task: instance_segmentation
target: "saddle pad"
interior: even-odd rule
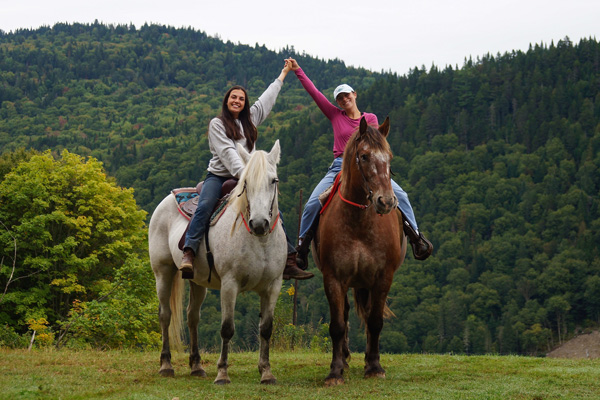
[[[174,189],[170,192],[175,196],[179,211],[186,219],[191,220],[197,207],[199,199],[199,194],[202,190],[203,180],[195,187],[187,187]],[[214,218],[214,214],[221,212],[221,204],[228,199],[228,195],[235,187],[237,183],[237,179],[232,178],[224,182],[221,192],[221,197],[214,210],[211,219]]]
[[[199,195],[203,182],[201,182],[194,188],[189,187],[176,189],[171,191],[175,198],[177,203],[178,211],[190,222],[198,205]],[[209,225],[213,226],[222,215],[228,203],[229,195],[237,183],[237,179],[230,179],[223,184],[221,195],[222,196],[213,211],[209,220]],[[189,222],[178,244],[179,249],[183,250],[185,242],[185,238],[189,227]]]
[[[333,184],[325,191],[319,196],[319,201],[321,202],[322,206],[321,210],[319,214],[324,214],[325,210],[329,204],[334,195],[339,189],[341,181],[341,175],[342,174],[338,173]]]
[[[198,201],[198,197],[199,195],[195,187],[188,187],[186,188],[180,188],[172,190],[171,192],[174,196],[176,200],[179,212],[187,219],[190,221],[197,207]]]
[[[334,189],[334,184],[332,184],[318,196],[319,201],[322,207],[326,204],[329,197],[332,193],[333,187]]]
[[[199,199],[199,195],[196,191],[196,188],[180,188],[172,191],[173,196],[174,195],[177,202],[179,212],[189,221],[191,220],[197,207]],[[228,194],[219,199],[219,200],[209,219],[210,225],[213,226],[220,217],[224,211],[228,202],[230,196]]]

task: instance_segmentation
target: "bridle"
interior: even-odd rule
[[[369,203],[365,205],[356,203],[353,202],[344,198],[341,193],[341,190],[338,190],[338,194],[341,200],[351,205],[359,208],[365,210],[373,204],[373,193],[366,178],[365,174],[360,163],[358,152],[358,149],[356,149],[355,157],[355,161],[357,165],[359,171],[363,179],[363,183],[367,193],[368,193],[367,199]]]
[[[248,232],[256,236],[265,236],[269,234],[274,230],[277,223],[280,215],[279,211],[269,231],[262,235],[257,235],[251,231],[245,217],[244,218],[244,213],[240,211],[241,216],[245,226]],[[279,179],[274,177],[273,182],[275,184],[274,193],[272,199],[269,212],[269,219],[272,218],[275,202],[278,191],[278,187]],[[247,203],[246,212],[248,216],[248,220],[250,220],[251,212],[250,203],[247,195],[247,191],[246,180],[244,180],[244,185],[242,190],[238,196],[239,198],[246,191],[246,195]]]
[[[373,204],[373,193],[370,188],[369,183],[361,166],[358,153],[358,149],[356,149],[355,157],[355,161],[358,169],[363,179],[363,184],[368,194],[367,199],[369,203],[365,205],[366,204],[361,204],[355,203],[349,200],[344,198],[341,193],[341,190],[338,189],[338,195],[342,201],[348,204],[359,208],[365,210]]]

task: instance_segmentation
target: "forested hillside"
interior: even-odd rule
[[[600,324],[600,210],[600,44],[594,39],[534,45],[526,52],[512,52],[468,60],[459,68],[416,68],[404,76],[347,68],[342,60],[318,60],[287,48],[275,53],[258,44],[254,47],[223,42],[200,31],[159,26],[109,26],[96,23],[91,25],[72,24],[0,34],[0,154],[7,155],[23,148],[59,153],[63,150],[98,159],[120,186],[133,188],[137,205],[149,213],[172,188],[193,185],[204,176],[209,154],[205,133],[209,119],[218,113],[224,92],[234,83],[246,86],[253,102],[279,73],[287,56],[295,57],[311,79],[328,97],[336,85],[344,81],[357,89],[359,109],[376,113],[381,120],[390,115],[394,178],[409,193],[420,227],[435,244],[434,255],[422,263],[409,257],[396,276],[389,302],[397,317],[385,323],[381,349],[388,352],[543,353],[576,330]],[[280,199],[290,235],[296,237],[300,189],[305,200],[332,160],[330,125],[291,73],[287,77],[272,114],[259,129],[258,148],[268,149],[277,138],[282,142]],[[328,319],[328,307],[319,277],[300,283],[298,324],[317,328]],[[213,294],[203,309],[210,325],[202,328],[207,346],[218,344],[218,302]],[[254,301],[250,296],[242,304],[238,333],[243,346],[252,348],[255,316],[244,310]],[[353,350],[363,349],[364,333],[353,316],[350,341]],[[3,315],[0,323],[18,323],[16,315]],[[10,273],[4,265],[0,271],[0,286]],[[2,243],[2,256],[10,254],[12,243]]]

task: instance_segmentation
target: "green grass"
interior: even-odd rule
[[[231,353],[229,372],[232,384],[224,386],[213,385],[218,354],[202,354],[203,364],[209,378],[190,377],[186,354],[174,352],[172,361],[176,372],[176,378],[163,378],[158,375],[159,352],[108,351],[36,350],[31,351],[0,349],[0,399],[175,399],[301,399],[306,400],[329,399],[529,399],[533,400],[554,399],[600,399],[600,360],[575,360],[506,356],[398,355],[382,355],[381,362],[387,373],[386,379],[363,379],[363,355],[355,353],[345,374],[346,384],[335,387],[324,387],[323,382],[329,368],[330,354],[303,352],[271,352],[272,370],[279,384],[271,386],[260,385],[257,365],[258,353]]]

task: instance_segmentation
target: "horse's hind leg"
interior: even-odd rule
[[[258,367],[261,375],[261,384],[275,384],[277,381],[273,375],[270,368],[270,349],[269,345],[272,334],[273,326],[273,321],[274,311],[281,285],[281,280],[277,283],[274,283],[269,292],[261,294],[261,315],[259,324],[260,342],[260,350]]]
[[[198,345],[198,326],[200,315],[200,308],[206,296],[206,288],[196,284],[192,281],[189,281],[190,289],[190,297],[187,309],[188,330],[190,335],[190,350],[189,363],[191,370],[191,375],[193,376],[206,377],[207,376],[201,365],[201,360]]]
[[[238,292],[238,288],[234,285],[222,283],[221,292],[220,296],[221,300],[221,310],[222,314],[221,329],[221,353],[217,365],[217,376],[214,382],[216,384],[227,384],[231,382],[228,376],[227,367],[228,369],[228,363],[229,343],[235,332],[234,318],[235,306]]]

